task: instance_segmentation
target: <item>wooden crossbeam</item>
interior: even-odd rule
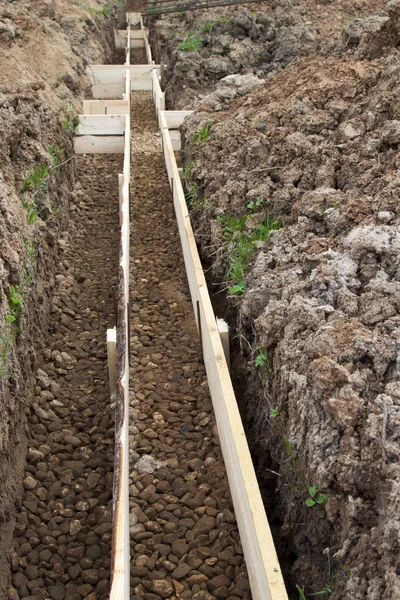
[[[83,100],[83,114],[86,115],[123,115],[128,114],[128,101],[122,100]]]
[[[125,115],[79,115],[80,122],[77,129],[76,134],[77,136],[86,135],[123,135],[125,130]]]

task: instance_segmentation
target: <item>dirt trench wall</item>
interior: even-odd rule
[[[89,62],[110,62],[113,50],[113,18],[102,15],[100,3],[92,3],[98,13],[88,12],[79,2],[44,1],[21,1],[16,4],[8,3],[0,6],[0,184],[0,482],[0,596],[4,597],[8,574],[7,560],[15,508],[19,501],[28,432],[25,426],[25,415],[29,413],[35,387],[36,366],[35,347],[40,346],[52,305],[52,290],[55,283],[58,261],[63,261],[63,248],[68,242],[68,228],[73,226],[68,210],[69,200],[74,183],[73,138],[76,110],[80,110],[83,91],[89,88],[84,69]]]
[[[198,109],[182,126],[186,186],[197,240],[204,262],[211,267],[209,280],[226,289],[239,281],[228,280],[229,259],[238,231],[227,241],[224,217],[245,217],[244,230],[250,233],[263,223],[266,214],[281,221],[266,241],[257,241],[250,267],[245,274],[245,294],[231,297],[227,314],[235,331],[234,347],[240,351],[238,379],[248,381],[239,389],[245,409],[248,435],[291,595],[297,599],[296,583],[308,594],[321,592],[333,599],[393,600],[398,598],[400,533],[399,412],[399,244],[400,220],[398,198],[399,101],[400,77],[396,47],[399,39],[399,2],[390,2],[385,13],[371,16],[372,3],[363,2],[368,18],[349,18],[333,45],[321,33],[314,47],[300,52],[297,59],[264,82],[254,81],[265,75],[246,66],[229,80],[211,81],[208,74],[189,75],[205,68],[208,50],[200,50],[201,58],[170,49],[169,107]],[[153,38],[156,48],[162,27],[167,41],[166,27],[158,24]],[[308,506],[311,486],[321,502]],[[311,25],[322,31],[322,26],[310,17]],[[301,3],[283,3],[289,9]]]

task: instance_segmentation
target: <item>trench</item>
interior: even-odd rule
[[[204,368],[201,347],[192,310],[181,249],[151,92],[132,92],[131,272],[130,465],[131,598],[149,600],[164,598],[250,600],[250,589]],[[47,334],[42,348],[38,348],[34,398],[28,420],[28,444],[22,494],[18,507],[10,563],[9,600],[27,598],[37,600],[104,600],[109,597],[111,572],[114,447],[114,417],[107,380],[106,330],[115,325],[115,300],[113,291],[117,284],[119,241],[118,174],[122,169],[122,155],[80,155],[75,158],[76,184],[71,194],[69,226],[64,238],[62,259],[55,269],[56,284]],[[146,62],[139,50],[132,63]]]
[[[38,352],[35,397],[28,420],[28,448],[23,485],[24,489],[14,534],[14,547],[11,557],[11,587],[8,592],[9,598],[44,598],[77,600],[95,592],[95,598],[106,598],[109,587],[112,515],[111,509],[114,450],[113,419],[108,392],[107,375],[106,328],[115,321],[112,286],[116,281],[119,235],[117,226],[118,206],[115,200],[115,179],[121,167],[121,156],[86,155],[75,158],[77,182],[70,203],[71,218],[61,263],[57,267],[55,278],[57,283],[52,302],[49,330],[42,349]]]

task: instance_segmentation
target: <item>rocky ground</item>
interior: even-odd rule
[[[189,600],[250,599],[249,584],[215,423],[190,296],[185,277],[184,264],[164,160],[158,125],[150,92],[133,92],[132,97],[132,212],[135,216],[131,232],[131,341],[132,345],[131,378],[130,442],[132,471],[130,481],[132,560],[131,574],[132,600],[157,600],[161,598],[180,598]]]
[[[398,205],[399,85],[398,51],[400,3],[342,2],[308,3],[293,0],[246,8],[158,19],[153,25],[152,37],[157,60],[167,63],[166,86],[170,108],[195,108],[195,114],[183,124],[186,190],[201,253],[210,270],[210,282],[217,284],[216,307],[223,307],[233,327],[237,391],[247,423],[247,431],[290,592],[296,599],[299,586],[307,596],[321,592],[321,597],[359,599],[393,599],[399,597],[399,397],[398,393],[399,313],[399,213]],[[191,50],[186,42],[199,38],[198,48]]]

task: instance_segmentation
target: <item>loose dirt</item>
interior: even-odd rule
[[[159,131],[150,92],[134,92],[132,96],[132,152],[131,305],[131,331],[132,337],[130,434],[131,462],[132,469],[130,487],[132,555],[131,581],[134,600],[178,597],[189,600],[250,599],[249,585],[222,457],[197,333],[185,275],[184,264],[163,156]]]

